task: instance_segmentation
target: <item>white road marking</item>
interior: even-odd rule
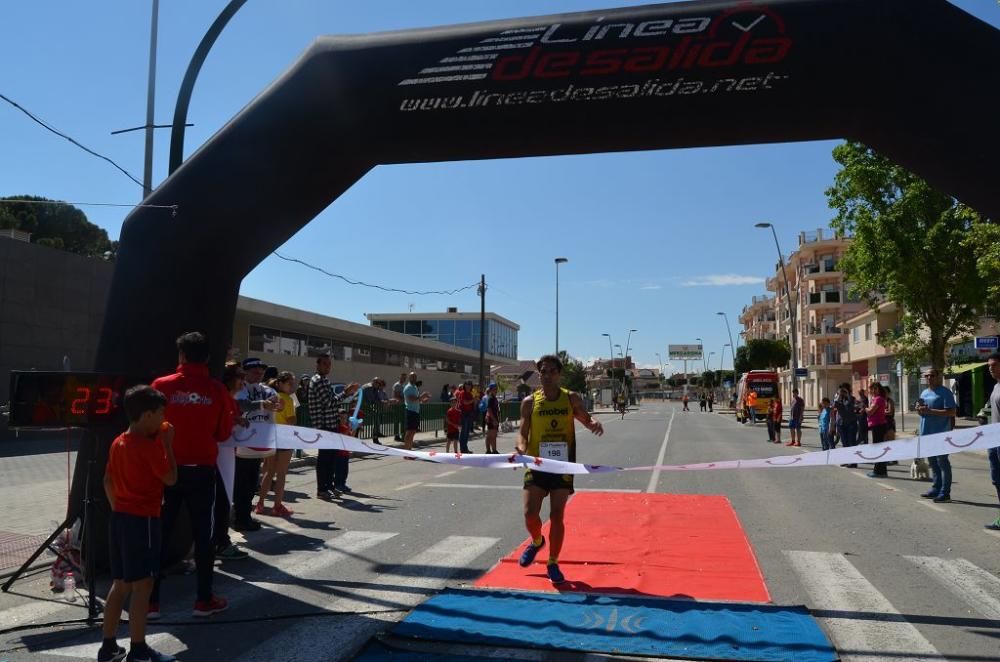
[[[937,512],[942,513],[947,513],[948,511],[947,509],[939,505],[934,503],[929,499],[927,500],[921,500],[921,503],[927,507]]]
[[[658,456],[655,465],[661,465],[664,463],[665,456],[673,423],[676,413],[676,408],[672,408],[670,419],[668,425]],[[648,493],[655,493],[660,475],[661,471],[657,469],[652,472],[646,491]]]
[[[423,487],[446,488],[471,489],[494,490],[522,490],[524,485],[496,485],[474,484],[446,483],[425,483]],[[631,488],[587,488],[575,487],[575,492],[605,492],[628,493],[639,493],[643,490]]]
[[[442,589],[451,577],[499,542],[499,538],[462,536],[450,536],[401,564],[392,567],[367,581],[369,588],[354,588],[351,596],[327,596],[327,600],[317,603],[315,607],[338,612],[348,612],[342,617],[323,621],[323,627],[317,627],[315,622],[303,621],[294,624],[240,656],[248,662],[284,659],[327,659],[339,653],[349,654],[382,627],[382,622],[397,622],[404,614],[430,594]],[[392,609],[386,613],[363,613]]]
[[[435,476],[433,477],[437,478],[441,478],[452,475],[458,472],[456,471],[458,470],[450,470],[452,471],[447,471],[442,473]]]
[[[896,491],[898,490],[894,487],[886,483],[881,482],[877,482],[874,484],[878,485],[884,489],[890,491]]]
[[[1000,583],[1000,579],[965,559],[948,560],[936,557],[912,556],[903,557],[919,566],[956,597],[963,601],[972,609],[989,619],[1000,620]]]
[[[419,486],[423,484],[422,482],[413,482],[415,483],[406,484],[395,488],[394,491],[401,491],[413,488]]]
[[[804,551],[784,551],[811,600],[811,608],[845,613],[839,617],[820,619],[836,648],[850,652],[841,657],[842,662],[875,662],[890,659],[920,662],[943,659],[937,650],[920,633],[915,626],[908,622],[884,595],[859,572],[842,554]],[[853,619],[848,616],[852,612],[859,613],[859,618]]]

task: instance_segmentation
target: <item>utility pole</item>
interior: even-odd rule
[[[485,318],[485,298],[486,290],[485,275],[482,273],[478,293],[481,299],[480,332],[479,363],[480,385],[481,392],[485,392],[486,381],[485,368],[485,337],[486,333]]]
[[[159,0],[153,0],[152,8],[149,66],[147,98],[147,109],[145,131],[145,154],[143,184],[144,199],[151,193],[153,149],[156,61]]]

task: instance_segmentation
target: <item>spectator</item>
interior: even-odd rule
[[[456,390],[455,396],[463,415],[459,440],[460,444],[460,451],[463,453],[471,453],[468,444],[475,420],[476,412],[476,400],[473,394],[472,381],[468,379],[461,387]]]
[[[755,425],[757,421],[757,416],[756,407],[758,399],[758,396],[754,390],[750,390],[746,397],[746,404],[749,410],[750,422]]]
[[[297,425],[300,427],[313,427],[309,416],[308,397],[308,388],[311,377],[309,373],[302,373],[300,377],[298,386],[296,390],[296,398],[299,404],[296,410]]]
[[[449,403],[451,400],[451,395],[450,388],[449,384],[444,384],[441,391],[440,396],[440,401],[444,403]]]
[[[214,528],[213,540],[216,558],[223,560],[240,560],[249,557],[248,553],[232,542],[228,532],[232,505],[221,474],[217,468],[213,524]],[[230,395],[230,405],[235,426],[247,427],[249,423],[242,415],[234,397],[243,389],[245,374],[238,362],[233,361],[225,364],[223,383]],[[231,457],[235,457],[235,449],[231,448],[219,449],[219,453],[228,453]]]
[[[769,443],[775,443],[774,424],[774,404],[777,399],[775,396],[768,403],[766,413],[766,421],[768,436]]]
[[[259,531],[261,524],[251,517],[253,506],[253,498],[258,489],[262,459],[275,455],[275,449],[268,447],[241,447],[237,448],[236,464],[233,491],[233,529],[243,532]],[[275,423],[275,412],[281,410],[284,406],[276,391],[266,385],[261,381],[268,367],[258,358],[246,358],[242,365],[246,375],[243,389],[237,394],[236,399],[242,413],[250,423]]]
[[[522,376],[518,385],[517,390],[518,399],[522,400],[532,394],[532,389],[528,383],[526,377]]]
[[[167,397],[165,416],[176,430],[173,447],[178,469],[177,483],[165,489],[162,512],[163,540],[162,556],[166,556],[167,544],[181,507],[186,508],[194,541],[197,587],[193,615],[198,617],[209,616],[227,609],[227,600],[212,593],[214,554],[213,535],[213,517],[216,483],[218,443],[227,440],[231,435],[234,423],[229,394],[222,383],[210,377],[208,369],[209,347],[206,337],[201,332],[189,332],[177,338],[178,366],[176,373],[154,380],[153,386]],[[160,581],[157,577],[151,593],[147,619],[159,618]]]
[[[991,376],[996,382],[989,399],[991,410],[991,423],[1000,423],[1000,353],[992,353],[988,359],[988,369]],[[991,480],[997,492],[998,502],[1000,502],[1000,447],[995,447],[988,450],[988,457],[990,469]],[[989,524],[984,525],[987,530],[1000,531],[1000,515],[996,520]]]
[[[689,406],[689,397],[687,393],[684,393],[682,397],[682,411],[690,411]]]
[[[831,428],[839,437],[843,447],[854,447],[857,443],[857,428],[858,424],[857,409],[857,402],[851,393],[850,384],[846,382],[840,385],[837,397],[833,404],[832,414],[833,418]],[[858,464],[852,463],[843,466],[850,468],[856,468]]]
[[[880,383],[871,383],[870,391],[872,396],[868,407],[865,411],[867,424],[871,433],[871,443],[880,443],[884,441],[888,426],[887,421],[887,407],[883,390]],[[866,475],[871,478],[886,477],[888,464],[884,462],[877,462],[874,466],[874,470]]]
[[[496,446],[501,414],[499,402],[496,395],[498,387],[496,383],[490,383],[487,389],[487,393],[484,397],[486,401],[485,423],[486,435],[486,454],[499,454]]]
[[[834,446],[830,431],[830,399],[824,396],[819,407],[818,422],[818,428],[821,444],[822,451],[832,450]]]
[[[385,391],[386,382],[380,377],[376,377],[362,387],[362,400],[363,404],[360,416],[364,417],[366,411],[370,416],[372,427],[371,439],[375,443],[380,443],[381,429],[385,408],[391,401]]]
[[[713,407],[714,405],[714,393],[710,391],[707,397],[707,402],[708,410],[710,413],[714,411]]]
[[[868,444],[869,440],[867,418],[867,411],[870,404],[868,394],[865,389],[858,390],[857,405],[857,420],[858,422],[857,445]]]
[[[430,394],[426,392],[419,392],[417,376],[415,372],[409,372],[407,385],[403,390],[403,397],[405,405],[406,429],[404,440],[404,447],[408,450],[412,450],[415,434],[419,430],[420,420],[420,405],[430,399]],[[462,421],[464,430],[466,418],[464,410]],[[461,452],[468,452],[467,447]]]
[[[956,403],[952,391],[944,386],[941,371],[933,367],[923,374],[929,386],[921,394],[917,404],[917,412],[920,416],[919,432],[920,436],[945,432],[950,429],[951,418],[956,414]],[[932,499],[937,503],[951,502],[952,470],[949,455],[928,457],[933,476],[933,488],[920,496]]]
[[[451,400],[451,405],[446,412],[446,452],[459,452],[459,436],[461,428],[462,413],[453,396]]]
[[[273,484],[274,504],[270,513],[279,517],[290,517],[293,513],[283,503],[286,478],[292,453],[291,449],[276,449],[275,454],[264,459],[264,469],[258,493],[258,501],[255,511],[258,516],[265,513],[265,497]],[[284,406],[275,415],[275,423],[283,425],[297,425],[296,409],[292,398],[295,387],[295,377],[293,373],[284,370],[268,385],[276,391]]]
[[[701,391],[699,397],[699,404],[700,412],[707,412],[707,397],[704,391]]]
[[[799,395],[798,389],[794,388],[792,390],[793,398],[788,426],[790,438],[788,446],[801,446],[801,440],[802,426],[804,419],[805,402]]]
[[[174,485],[177,480],[177,467],[172,448],[175,430],[169,423],[164,423],[166,396],[150,387],[140,384],[125,393],[124,408],[129,421],[129,428],[111,444],[104,480],[104,490],[112,510],[109,523],[111,576],[113,580],[104,608],[103,642],[98,654],[98,662],[118,662],[126,656],[126,651],[116,643],[116,635],[126,598],[131,593],[129,624],[131,647],[129,659],[161,660],[166,658],[147,646],[145,636],[148,603],[155,577],[159,573],[162,532],[160,516],[165,485]]]
[[[404,403],[403,389],[404,389],[407,383],[407,374],[404,372],[400,374],[397,382],[393,384],[392,391],[392,399],[401,403]],[[394,441],[402,441],[402,431],[397,427],[394,436]]]
[[[324,353],[316,358],[316,373],[311,378],[308,390],[308,410],[314,428],[331,432],[338,432],[340,423],[337,405],[356,391],[359,384],[353,383],[349,385],[339,394],[335,394],[328,377],[332,368],[332,358]],[[334,488],[334,474],[337,464],[336,449],[319,449],[316,465],[317,498],[328,501],[341,494]]]
[[[885,435],[885,441],[891,441],[896,439],[896,426],[895,419],[896,407],[894,399],[891,396],[891,389],[887,386],[882,386],[886,403],[886,415],[887,427]],[[888,465],[898,465],[898,461],[889,461]]]
[[[774,443],[781,444],[781,430],[783,411],[782,403],[780,397],[776,396],[771,400],[772,410],[772,420],[774,432]]]

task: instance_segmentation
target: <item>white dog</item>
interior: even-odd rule
[[[910,475],[912,479],[917,479],[930,480],[930,475],[929,466],[926,460],[921,458],[915,458],[912,462],[910,468]]]

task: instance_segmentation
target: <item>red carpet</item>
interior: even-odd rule
[[[560,566],[568,581],[557,590],[588,592],[645,595],[715,601],[770,602],[770,597],[749,542],[728,499],[723,496],[609,493],[589,493],[575,494],[566,510],[567,538],[560,556]],[[474,584],[480,587],[551,591],[556,590],[544,575],[548,548],[541,550],[534,565],[522,569],[517,562],[526,540]],[[543,533],[548,540],[550,526],[546,522]],[[543,517],[547,512],[547,503],[543,508]]]

